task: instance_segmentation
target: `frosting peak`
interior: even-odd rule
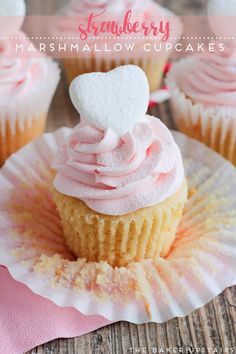
[[[34,58],[29,56],[14,58],[15,42],[17,41],[11,40],[12,41],[4,40],[0,40],[0,101],[1,105],[8,104],[10,100],[9,97],[17,97],[21,95],[26,93],[28,89],[34,90],[35,85],[40,81],[47,76],[47,65],[44,60],[42,60],[39,58]],[[25,39],[21,39],[21,43],[27,42],[29,41]],[[20,36],[23,32],[18,32]]]
[[[106,11],[115,15],[119,15],[123,14],[127,10],[132,8],[136,13],[140,12],[140,13],[144,11],[149,6],[154,2],[151,0],[146,1],[140,0],[72,0],[71,2],[71,6],[70,10],[72,14],[76,13],[83,14],[87,13],[92,10],[106,9]]]
[[[204,106],[209,107],[219,106],[236,108],[236,52],[234,47],[226,47],[221,53],[207,53],[194,56],[184,60],[179,64],[183,66],[184,72],[179,68],[175,73],[175,78],[178,85],[183,92],[195,102],[202,103]]]
[[[81,122],[73,131],[67,142],[56,155],[52,166],[57,172],[54,182],[54,187],[60,192],[69,196],[77,198],[85,202],[89,207],[97,212],[110,215],[122,215],[142,208],[160,203],[177,192],[184,180],[184,174],[181,156],[170,132],[160,120],[146,115],[141,122],[137,122],[132,131],[119,136],[111,129],[102,130]]]

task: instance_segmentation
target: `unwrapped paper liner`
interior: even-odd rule
[[[187,60],[183,60],[173,65],[172,69],[168,75],[166,81],[170,93],[171,99],[170,101],[173,113],[172,115],[176,126],[178,130],[192,138],[196,139],[213,149],[235,165],[236,165],[236,129],[235,108],[229,109],[226,107],[206,107],[202,104],[193,102],[185,93],[181,91],[176,82],[176,78],[184,72],[186,65],[189,65]]]
[[[65,140],[71,130],[66,127],[54,133],[47,134],[25,147],[10,158],[0,172],[0,264],[7,266],[13,278],[25,284],[34,292],[53,301],[60,306],[71,306],[86,314],[99,314],[112,321],[124,320],[136,323],[144,323],[152,321],[161,323],[177,316],[184,316],[207,303],[227,287],[236,283],[235,269],[236,265],[236,170],[231,164],[203,145],[175,131],[174,136],[182,152],[189,186],[189,200],[181,222],[176,240],[167,258],[159,258],[154,262],[150,260],[131,264],[127,267],[114,269],[105,263],[87,263],[81,259],[76,261],[65,245],[60,220],[51,197],[51,183],[53,176],[50,166],[54,153]]]

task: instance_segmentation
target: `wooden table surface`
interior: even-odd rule
[[[163,324],[157,324],[153,323],[142,325],[136,325],[125,322],[116,323],[97,330],[91,333],[77,338],[69,339],[59,339],[36,348],[27,354],[92,354],[153,353],[166,353],[167,348],[170,348],[170,352],[174,353],[175,348],[190,348],[183,353],[195,353],[197,348],[201,348],[203,353],[204,348],[210,348],[209,353],[222,353],[228,351],[230,353],[236,353],[236,287],[232,287],[226,290],[207,305],[184,318],[176,318]],[[78,117],[69,99],[68,88],[63,75],[61,81],[50,109],[47,130],[50,131],[65,125],[71,127],[75,125],[78,121]],[[207,0],[162,0],[161,3],[172,9],[179,14],[202,14]],[[52,0],[48,1],[36,0],[27,0],[28,14],[40,15],[41,14],[50,14],[54,12],[56,8],[65,3],[65,0]],[[171,116],[168,104],[163,104],[150,113],[160,118],[171,128],[173,128]],[[160,351],[162,347],[164,351]]]

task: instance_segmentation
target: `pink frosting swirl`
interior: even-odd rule
[[[74,129],[67,142],[56,155],[52,166],[57,172],[54,182],[54,187],[60,192],[66,195],[77,198],[85,202],[88,207],[97,212],[109,215],[122,215],[142,208],[160,203],[177,192],[184,181],[184,171],[180,152],[171,134],[164,124],[157,118],[146,116],[143,120],[136,124],[133,130],[120,137],[111,129],[102,131],[85,123],[81,123]]]
[[[0,43],[0,101],[2,105],[6,100],[9,104],[9,94],[12,99],[12,96],[19,96],[23,93],[30,89],[33,90],[38,81],[42,81],[46,77],[47,73],[47,66],[45,62],[39,58],[30,57],[29,53],[25,54],[21,57],[20,56],[16,58],[15,49],[15,43],[13,40],[9,41],[5,40],[1,40]],[[24,39],[16,41],[18,44],[28,42],[28,46],[30,42]],[[19,36],[24,36],[24,34],[19,31]]]
[[[236,55],[235,48],[226,47],[224,51],[220,53],[207,53],[194,56],[182,61],[183,70],[179,70],[179,73],[176,73],[176,80],[177,84],[182,91],[196,103],[200,103],[206,106],[221,106],[236,108]]]
[[[77,13],[81,15],[86,14],[92,11],[99,12],[104,9],[108,13],[116,15],[123,15],[128,9],[132,9],[136,14],[141,13],[155,3],[151,0],[144,1],[142,0],[72,0],[68,9],[68,14],[72,15]],[[160,5],[158,8],[164,10]],[[155,8],[157,9],[157,5]]]

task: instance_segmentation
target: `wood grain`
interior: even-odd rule
[[[93,354],[156,353],[162,349],[170,348],[173,354],[174,348],[190,348],[186,353],[190,353],[193,348],[211,348],[209,353],[213,353],[215,347],[220,353],[220,348],[227,348],[230,354],[230,348],[236,352],[236,287],[232,287],[227,289],[220,295],[203,308],[194,312],[185,318],[176,318],[163,324],[156,324],[152,323],[143,325],[136,325],[125,322],[121,322],[110,325],[83,336],[72,339],[59,339],[41,346],[27,353],[30,354]],[[70,127],[75,125],[78,120],[77,114],[71,104],[68,94],[68,89],[63,75],[50,110],[47,128],[48,132],[65,125]],[[162,4],[169,7],[179,14],[190,14],[203,13],[207,0],[160,0]],[[63,4],[67,1],[52,0],[48,1],[36,0],[27,0],[28,14],[52,14],[59,5]],[[150,113],[161,118],[170,128],[174,128],[168,104],[163,104],[156,109],[151,111]]]

